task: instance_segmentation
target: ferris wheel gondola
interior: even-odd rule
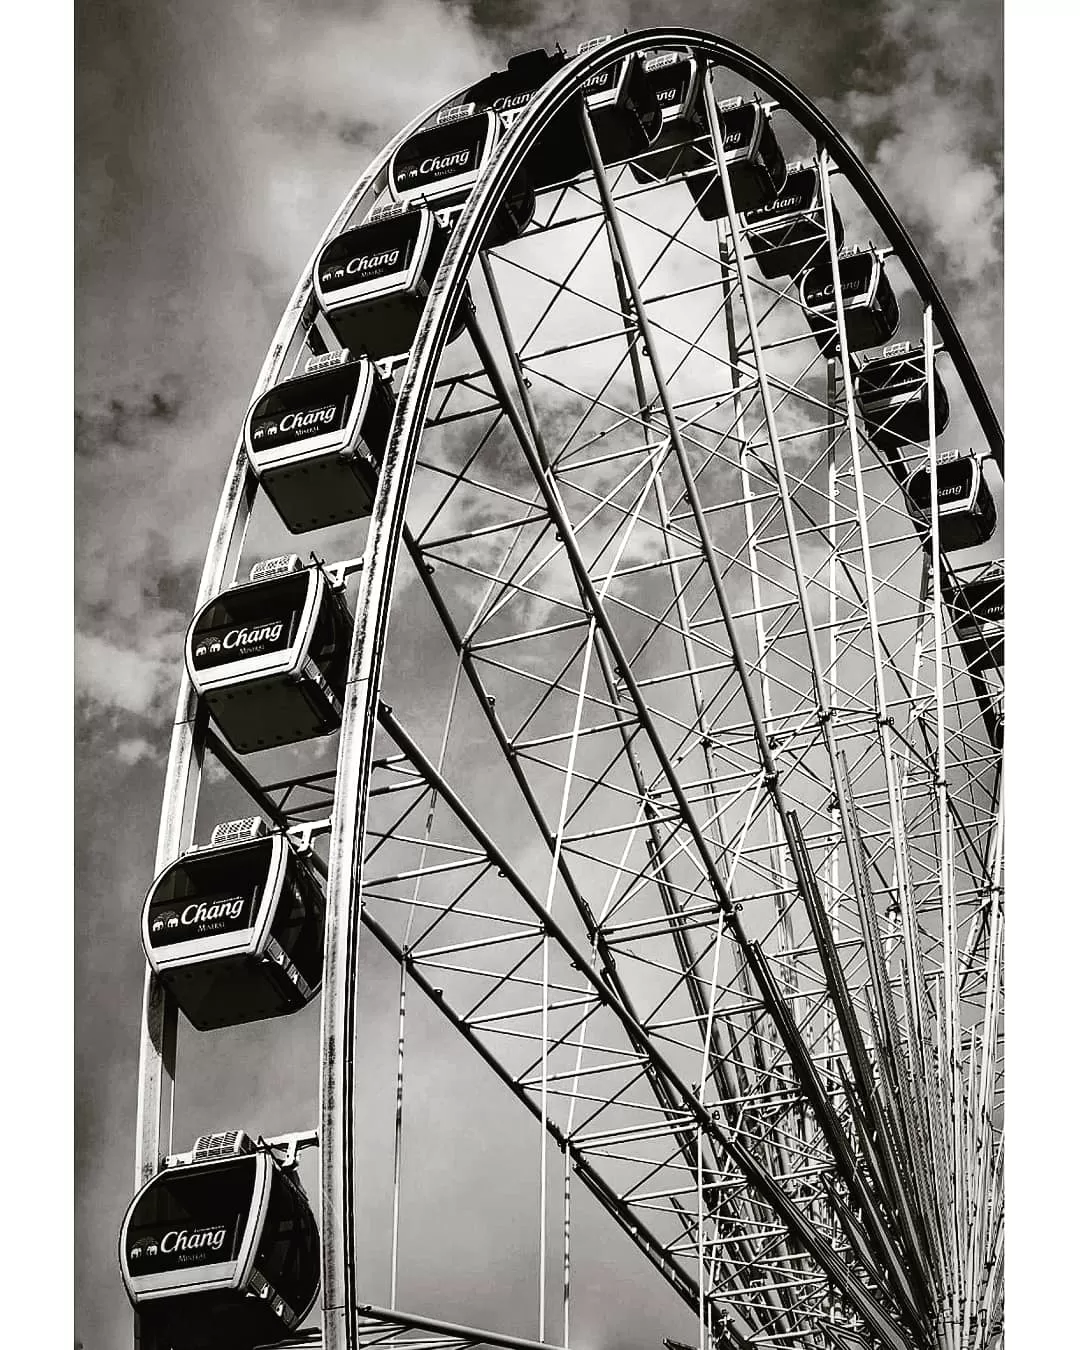
[[[839,252],[837,262],[841,299],[839,307],[836,301],[831,262],[819,262],[803,273],[800,283],[800,296],[812,334],[824,354],[836,354],[839,347],[837,311],[843,311],[847,342],[850,351],[860,351],[888,341],[896,331],[900,316],[899,307],[880,253],[874,249],[847,248]]]
[[[317,995],[321,982],[324,929],[324,897],[312,870],[285,834],[266,831],[263,821],[253,818],[216,827],[209,846],[188,851],[155,878],[144,903],[142,923],[144,947],[148,962],[190,1022],[199,1029],[218,1028],[295,1012]]]
[[[245,446],[255,472],[287,529],[295,534],[369,516],[393,410],[392,393],[368,359],[350,361],[347,348],[337,353],[310,357],[303,375],[280,383],[254,401],[244,426]]]
[[[821,183],[818,169],[815,164],[799,162],[788,166],[783,189],[771,202],[746,212],[747,242],[763,275],[771,280],[782,276],[796,277],[816,262],[824,262],[828,249],[828,238],[821,201]],[[834,239],[838,248],[843,247],[844,229],[839,212],[834,202],[831,206]]]
[[[326,323],[344,348],[351,348],[376,361],[409,351],[450,236],[447,226],[426,206],[398,204],[374,207],[363,224],[332,237],[319,252],[314,269],[314,290]]]
[[[505,69],[492,73],[466,90],[461,101],[482,110],[490,109],[497,114],[504,127],[509,128],[544,84],[562,68],[567,58],[561,50],[551,55],[541,48],[511,56]],[[529,180],[538,191],[573,178],[587,168],[587,156],[579,134],[574,110],[568,109],[553,119],[539,136],[529,156]]]
[[[767,207],[783,189],[788,168],[772,127],[769,112],[759,100],[746,100],[737,96],[716,102],[716,111],[733,211],[743,213]],[[716,171],[692,176],[687,182],[702,218],[710,222],[724,218],[729,208],[721,174]]]
[[[971,670],[978,673],[1001,668],[1004,656],[1004,570],[1000,564],[992,564],[961,576],[947,588],[946,601],[952,616],[956,632]]]
[[[646,151],[630,161],[631,172],[639,183],[646,184],[678,174],[685,174],[702,165],[706,158],[704,146],[699,143],[707,131],[702,67],[689,53],[667,52],[645,59],[644,73],[660,111],[661,123],[656,136]]]
[[[149,1181],[131,1202],[120,1232],[120,1263],[127,1294],[149,1330],[157,1334],[173,1350],[244,1350],[277,1344],[302,1322],[313,1305],[319,1285],[318,1237],[311,1209],[300,1186],[267,1148],[258,1149],[242,1130],[199,1137],[190,1155],[178,1158]]]
[[[340,726],[352,619],[343,597],[320,566],[303,567],[295,554],[254,566],[249,583],[223,591],[199,610],[188,629],[186,654],[191,681],[227,742],[241,754],[324,735]]]
[[[888,345],[878,357],[865,360],[858,370],[855,394],[869,440],[894,463],[911,454],[918,443],[925,443],[930,437],[930,394],[922,345],[905,341]],[[940,435],[948,426],[950,415],[948,394],[938,371],[935,354],[931,364],[933,384],[933,435]],[[921,447],[914,452],[921,456]]]
[[[582,91],[601,156],[607,162],[619,162],[642,154],[661,131],[662,113],[653,87],[646,74],[642,57],[635,53],[611,64],[583,81]],[[609,40],[601,36],[579,44],[578,55],[584,54]],[[581,168],[586,168],[589,160],[585,155]]]
[[[435,210],[459,206],[467,199],[492,158],[505,127],[493,109],[478,110],[467,102],[442,111],[433,125],[416,133],[397,148],[388,169],[388,185],[391,201],[400,206],[423,205]],[[490,226],[486,242],[492,247],[518,237],[531,220],[535,206],[535,193],[523,172],[504,198]]]
[[[936,453],[936,498],[941,550],[945,552],[973,547],[988,542],[995,532],[997,521],[996,505],[979,458],[973,454],[952,450]],[[933,514],[931,472],[924,463],[912,471],[905,484],[905,491],[921,528],[929,534]]]

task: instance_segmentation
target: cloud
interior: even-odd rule
[[[132,737],[120,741],[116,744],[115,751],[116,757],[121,763],[130,767],[144,760],[156,761],[159,755],[159,749],[149,741],[141,737]]]
[[[175,696],[177,677],[177,653],[170,642],[159,642],[154,650],[148,650],[144,642],[139,648],[121,646],[95,634],[81,633],[76,636],[76,688],[80,698],[139,717],[148,718],[165,714],[170,698]]]
[[[1001,13],[993,0],[960,0],[947,6],[923,6],[908,0],[890,0],[882,7],[879,37],[866,55],[853,89],[836,100],[834,117],[841,129],[865,156],[868,167],[910,231],[937,280],[996,402],[1000,402],[1002,383],[1001,328],[1002,317],[1003,205],[1001,158]]]
[[[881,142],[874,163],[892,186],[897,208],[935,230],[935,248],[941,251],[954,278],[974,286],[988,269],[1000,265],[1003,206],[999,176],[988,164],[977,162],[971,152],[962,118],[952,109],[931,104],[920,119],[917,132],[907,128]],[[912,104],[919,101],[918,92],[912,91]]]

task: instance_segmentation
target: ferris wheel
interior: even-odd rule
[[[153,880],[142,912],[147,968],[141,1042],[136,1191],[120,1234],[120,1265],[144,1350],[278,1345],[574,1347],[578,1216],[594,1204],[629,1238],[685,1319],[671,1333],[703,1350],[984,1350],[1000,1341],[1002,1294],[1002,574],[995,530],[1004,459],[999,423],[942,296],[901,224],[843,137],[795,87],[754,55],[707,33],[672,27],[584,43],[576,54],[529,52],[415,119],[369,165],[320,240],[273,337],[227,472],[186,645]],[[409,1253],[399,1205],[417,1151],[401,1146],[418,1070],[406,1026],[419,999],[518,1104],[531,1146],[536,1288],[516,1327],[493,1328],[397,1298]],[[188,1044],[319,1007],[318,1054],[308,1058],[311,1119],[287,1135],[234,1119],[192,1141],[172,1137]],[[390,1295],[376,1299],[361,1277],[361,1130],[372,1092],[360,1069],[368,1018],[359,964],[373,945],[397,966],[392,1138],[380,1161],[392,1203],[383,1232]]]

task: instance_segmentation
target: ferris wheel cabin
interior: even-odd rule
[[[615,163],[641,155],[661,131],[662,115],[653,87],[646,75],[641,57],[635,53],[614,62],[589,77],[581,86],[599,151],[604,163]],[[607,35],[578,44],[578,56],[608,40]]]
[[[968,574],[947,589],[945,600],[952,617],[955,630],[971,670],[980,673],[992,668],[1000,669],[1004,655],[1004,568],[999,564],[993,564],[982,569],[974,575]]]
[[[440,111],[433,125],[411,135],[394,151],[388,170],[388,186],[392,202],[409,207],[424,204],[433,209],[462,207],[491,160],[505,128],[493,109],[477,111],[472,103],[465,103]],[[531,221],[535,205],[535,193],[521,174],[502,201],[484,244],[492,247],[518,237]]]
[[[930,435],[929,393],[922,344],[899,342],[886,347],[880,356],[866,361],[860,368],[856,382],[856,399],[865,424],[867,435],[876,448],[893,460],[918,442],[926,442]],[[935,357],[933,363],[934,417],[934,434],[939,436],[949,422],[950,410],[946,390],[938,372]]]
[[[953,450],[938,453],[936,460],[937,499],[940,545],[945,552],[972,547],[989,541],[996,527],[996,509],[992,492],[985,480],[980,459],[972,453]],[[931,479],[929,465],[923,464],[910,475],[905,486],[913,518],[929,539],[931,524]]]
[[[849,350],[858,351],[886,342],[895,332],[899,322],[899,308],[880,255],[875,249],[844,249],[838,260],[842,306]],[[800,297],[811,331],[823,353],[832,357],[839,354],[836,299],[834,291],[831,261],[825,260],[810,267],[803,275],[800,285]]]
[[[253,567],[251,582],[223,592],[198,611],[188,630],[185,655],[191,680],[225,739],[240,754],[326,735],[340,726],[352,620],[342,594],[333,587],[320,566],[303,567],[295,554]]]
[[[551,55],[541,48],[511,56],[504,70],[494,72],[468,89],[462,97],[463,104],[472,104],[480,111],[490,110],[498,116],[503,127],[509,129],[521,114],[538,90],[562,68],[568,58],[561,50]],[[588,168],[588,161],[577,120],[576,108],[572,105],[557,112],[530,150],[527,161],[527,179],[538,190],[577,176]]]
[[[298,533],[364,517],[371,514],[379,470],[393,414],[393,392],[368,359],[350,360],[346,350],[310,358],[305,375],[282,382],[265,393],[251,406],[245,424],[245,448],[255,473],[288,531]]]
[[[315,874],[284,833],[268,833],[263,821],[253,818],[216,827],[209,846],[191,850],[167,866],[153,881],[142,908],[142,939],[149,964],[195,1028],[207,1030],[285,1015],[307,1005],[321,985],[325,901]]]
[[[763,276],[769,279],[797,276],[817,261],[827,261],[827,240],[819,170],[816,165],[799,162],[787,165],[787,175],[782,193],[767,205],[748,211],[745,218],[747,242]],[[843,223],[834,202],[832,210],[837,249],[842,248],[844,236]]]
[[[768,111],[758,102],[735,97],[717,102],[718,125],[731,186],[735,212],[746,212],[769,205],[784,186],[787,170],[784,158],[772,128]],[[699,213],[705,221],[719,220],[728,213],[719,170],[714,169],[688,179],[687,184],[697,203]]]
[[[639,183],[648,184],[699,168],[706,160],[703,145],[694,143],[707,134],[703,97],[702,67],[687,53],[668,52],[647,59],[644,63],[645,78],[652,90],[661,114],[660,130],[647,151],[630,162],[631,173]]]
[[[430,210],[389,205],[375,208],[362,225],[344,232],[326,244],[315,265],[315,293],[329,326],[343,347],[364,352],[372,361],[400,355],[410,350],[432,285],[449,240],[449,231]],[[451,340],[459,335],[463,326],[460,320],[451,333]]]
[[[170,1350],[244,1350],[277,1344],[299,1326],[314,1304],[320,1281],[320,1255],[316,1224],[306,1196],[297,1181],[266,1148],[257,1148],[242,1130],[200,1137],[190,1155],[158,1172],[135,1196],[122,1223],[118,1255],[125,1289],[142,1322]]]
[[[508,59],[506,69],[493,72],[467,89],[462,98],[462,105],[471,104],[479,111],[493,110],[507,126],[512,123],[536,93],[566,63],[566,57],[562,50],[550,55],[542,48],[516,54]]]

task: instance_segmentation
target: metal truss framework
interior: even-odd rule
[[[936,506],[926,539],[858,418],[843,311],[834,358],[810,338],[796,284],[758,276],[737,214],[708,225],[675,175],[644,183],[602,160],[580,89],[594,72],[634,51],[689,50],[715,80],[752,79],[806,139],[821,171],[834,286],[840,284],[830,199],[889,250],[929,366],[936,346],[964,438],[1001,467],[1001,431],[952,319],[910,240],[842,138],[798,91],[749,53],[704,33],[673,28],[618,37],[570,61],[526,106],[460,215],[411,352],[395,373],[396,411],[364,554],[339,565],[358,587],[349,683],[336,767],[267,783],[216,738],[183,676],[158,843],[159,867],[192,842],[206,749],[274,822],[306,834],[328,886],[320,1096],[323,1274],[320,1332],[298,1342],[338,1350],[380,1345],[571,1345],[571,1177],[591,1192],[697,1317],[700,1347],[989,1347],[1000,1330],[1002,823],[996,675],[972,674],[943,602],[955,568],[942,549]],[[405,1082],[405,989],[419,989],[537,1122],[538,1290],[535,1338],[506,1336],[369,1303],[355,1277],[357,963],[363,933],[401,967],[400,1094]],[[495,211],[546,122],[576,103],[592,172],[543,193],[524,236],[489,252],[480,246]],[[177,1011],[148,974],[142,1035],[138,1179],[147,1180],[168,1150]],[[235,577],[258,487],[238,441],[212,535],[197,604]],[[285,313],[255,389],[260,394],[322,343],[307,268]],[[319,247],[377,200],[394,146],[435,113],[429,109],[380,154],[338,212]],[[713,104],[699,148],[732,199]],[[561,1193],[565,1224],[554,1242],[542,1216]],[[936,501],[936,443],[908,450],[927,457]],[[463,306],[465,336],[449,341]]]

